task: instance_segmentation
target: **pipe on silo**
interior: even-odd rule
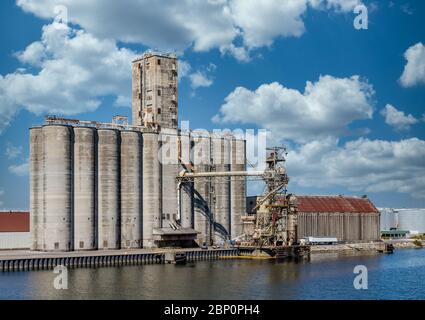
[[[213,181],[214,185],[214,194],[215,198],[214,205],[214,243],[224,243],[225,241],[230,239],[230,181],[229,177],[215,177]],[[212,135],[211,140],[211,149],[214,167],[216,172],[225,172],[230,170],[230,164],[231,140],[228,138],[221,135]]]
[[[74,195],[73,199],[74,211],[73,227],[74,233],[74,250],[93,250],[97,248],[96,234],[95,230],[96,226],[96,193],[95,195],[96,187],[95,183],[96,177],[95,171],[96,155],[96,132],[94,128],[74,127],[74,180]]]
[[[141,248],[142,244],[142,157],[142,137],[140,132],[134,131],[122,131],[121,134],[121,248]]]
[[[44,155],[44,198],[45,214],[43,235],[44,241],[43,246],[43,250],[50,251],[68,251],[72,249],[72,237],[71,233],[72,213],[72,129],[66,126],[56,125],[48,125],[43,127]]]
[[[119,249],[120,245],[120,206],[119,202],[120,182],[120,138],[118,130],[106,129],[100,129],[97,131],[98,135],[98,166],[97,171],[98,211],[98,249]]]
[[[243,224],[241,217],[246,214],[246,177],[231,177],[230,188],[231,213],[230,222],[230,234],[231,238],[239,237],[242,233]],[[242,139],[231,139],[231,146],[231,171],[246,171],[246,142]]]
[[[43,201],[43,180],[44,176],[43,171],[43,132],[41,127],[30,129],[30,218],[31,246],[31,250],[43,250],[43,229],[44,227],[43,222],[44,218]]]
[[[194,222],[193,220],[194,229],[198,232],[197,239],[198,244],[201,245],[204,243],[211,244],[211,225],[212,221],[211,202],[210,192],[211,190],[211,182],[207,179],[195,179],[194,184],[194,196],[193,200],[194,212]],[[191,154],[195,172],[206,172],[210,171],[211,158],[210,139],[208,132],[194,132],[191,136],[191,141],[193,142],[193,146]]]
[[[143,158],[142,162],[143,166],[143,170],[142,179],[143,183],[142,187],[143,197],[143,228],[142,235],[143,247],[149,248],[156,246],[153,237],[153,228],[161,228],[161,181],[159,155],[159,137],[158,133],[150,132],[146,132],[142,134],[143,144]]]

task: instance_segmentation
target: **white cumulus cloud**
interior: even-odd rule
[[[385,122],[389,125],[393,127],[397,130],[408,130],[411,126],[412,125],[418,123],[419,120],[414,117],[413,115],[409,114],[407,115],[402,111],[397,110],[393,105],[387,104],[384,109],[381,110],[381,115],[385,117]]]
[[[96,110],[100,106],[102,97],[109,95],[115,97],[114,106],[131,106],[131,61],[140,54],[125,48],[119,48],[114,40],[97,38],[83,30],[76,30],[62,23],[54,22],[43,27],[41,39],[28,45],[24,50],[15,54],[21,63],[30,69],[19,68],[13,73],[0,76],[0,133],[7,127],[17,112],[23,108],[37,115],[46,113],[62,115],[72,115]],[[210,74],[215,71],[215,65],[211,64],[201,70],[193,71],[189,63],[185,61],[180,61],[180,77],[189,77],[193,89],[210,86],[214,81]]]
[[[248,48],[252,48],[271,45],[274,39],[279,36],[292,36],[299,37],[304,33],[305,27],[301,15],[307,10],[307,1],[290,1],[268,0],[262,1],[260,5],[257,0],[233,0],[230,4],[232,14],[235,22],[242,30],[244,43]]]
[[[418,84],[425,84],[425,46],[421,43],[417,43],[406,50],[404,56],[407,61],[400,79],[402,86],[407,87],[411,87]]]
[[[27,162],[20,164],[16,165],[12,165],[8,167],[8,170],[9,172],[18,176],[24,176],[28,175],[29,169],[29,163],[27,160]]]
[[[129,106],[131,85],[131,60],[137,55],[133,51],[123,48],[118,48],[113,40],[101,40],[82,30],[75,30],[62,23],[54,22],[43,27],[41,40],[31,44],[24,50],[16,55],[19,60],[31,67],[37,67],[38,72],[32,73],[19,70],[15,72],[0,77],[0,131],[6,127],[19,109],[24,108],[36,114],[48,113],[66,115],[71,115],[94,110],[101,104],[101,96],[110,95],[117,97],[116,104],[120,105],[124,103]]]
[[[324,7],[328,9],[333,9],[337,11],[338,12],[351,12],[358,5],[362,4],[362,1],[358,0],[325,0],[327,1],[321,0],[310,0],[314,7],[315,6]]]
[[[189,78],[191,88],[194,90],[201,87],[209,87],[213,84],[214,80],[213,81],[212,73],[216,71],[217,66],[211,62],[208,66],[202,66],[197,70],[193,70],[192,66],[187,61],[181,60],[179,63],[179,80],[183,78]]]
[[[5,154],[8,159],[13,159],[21,155],[22,151],[22,147],[20,146],[15,146],[10,143],[7,143],[5,151]]]
[[[208,78],[208,77],[205,73],[200,71],[196,71],[196,72],[189,75],[190,79],[192,88],[195,89],[199,87],[208,87],[212,85],[213,81],[212,79]]]
[[[408,193],[417,198],[425,198],[425,147],[425,141],[415,138],[398,141],[372,140],[362,138],[348,142],[342,146],[338,146],[338,140],[333,138],[311,141],[288,153],[287,165],[289,174],[292,182],[304,187],[322,187],[333,186],[344,187],[357,192],[391,192]]]
[[[271,45],[274,40],[279,37],[300,37],[305,31],[305,26],[303,20],[308,8],[334,11],[338,13],[350,12],[360,1],[352,0],[265,0],[260,2],[253,0],[194,1],[190,0],[169,1],[125,0],[108,2],[97,0],[88,1],[82,0],[61,0],[61,8],[65,8],[66,17],[69,22],[80,26],[95,37],[103,39],[112,39],[127,43],[140,43],[152,48],[167,50],[174,49],[180,52],[190,47],[195,51],[207,51],[213,49],[218,49],[223,53],[229,53],[239,60],[248,62],[250,49]],[[17,4],[25,11],[46,19],[58,17],[58,2],[53,0],[18,0]],[[240,38],[243,45],[235,45]],[[39,48],[33,47],[35,51]]]
[[[317,82],[307,81],[304,92],[288,88],[276,82],[261,85],[254,91],[239,86],[225,98],[225,102],[221,107],[219,113],[212,120],[218,123],[230,123],[253,124],[271,131],[273,135],[283,139],[304,142],[319,137],[336,136],[349,132],[348,125],[356,120],[372,118],[373,108],[371,100],[374,94],[372,86],[356,75],[349,78],[338,78],[326,75],[320,77]]]

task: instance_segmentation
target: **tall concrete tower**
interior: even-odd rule
[[[157,128],[164,128],[177,129],[178,125],[177,85],[177,59],[175,54],[162,54],[149,52],[132,62],[132,121],[133,125]]]

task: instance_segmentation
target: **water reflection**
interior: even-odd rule
[[[425,290],[422,279],[425,275],[425,250],[398,250],[394,255],[344,256],[332,254],[314,255],[309,259],[287,261],[238,259],[230,260],[202,261],[181,266],[177,265],[153,265],[83,269],[69,269],[69,290],[56,290],[53,286],[53,280],[58,275],[50,271],[18,272],[0,274],[0,299],[386,299],[402,299],[425,298]],[[352,283],[354,278],[353,269],[358,264],[367,266],[369,273],[369,290],[355,290]]]

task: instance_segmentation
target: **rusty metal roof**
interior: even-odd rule
[[[29,232],[30,230],[29,216],[29,212],[17,211],[0,211],[0,232]]]
[[[372,202],[367,198],[362,198],[343,196],[297,196],[298,210],[300,212],[319,212],[342,213],[377,213],[379,212]]]

